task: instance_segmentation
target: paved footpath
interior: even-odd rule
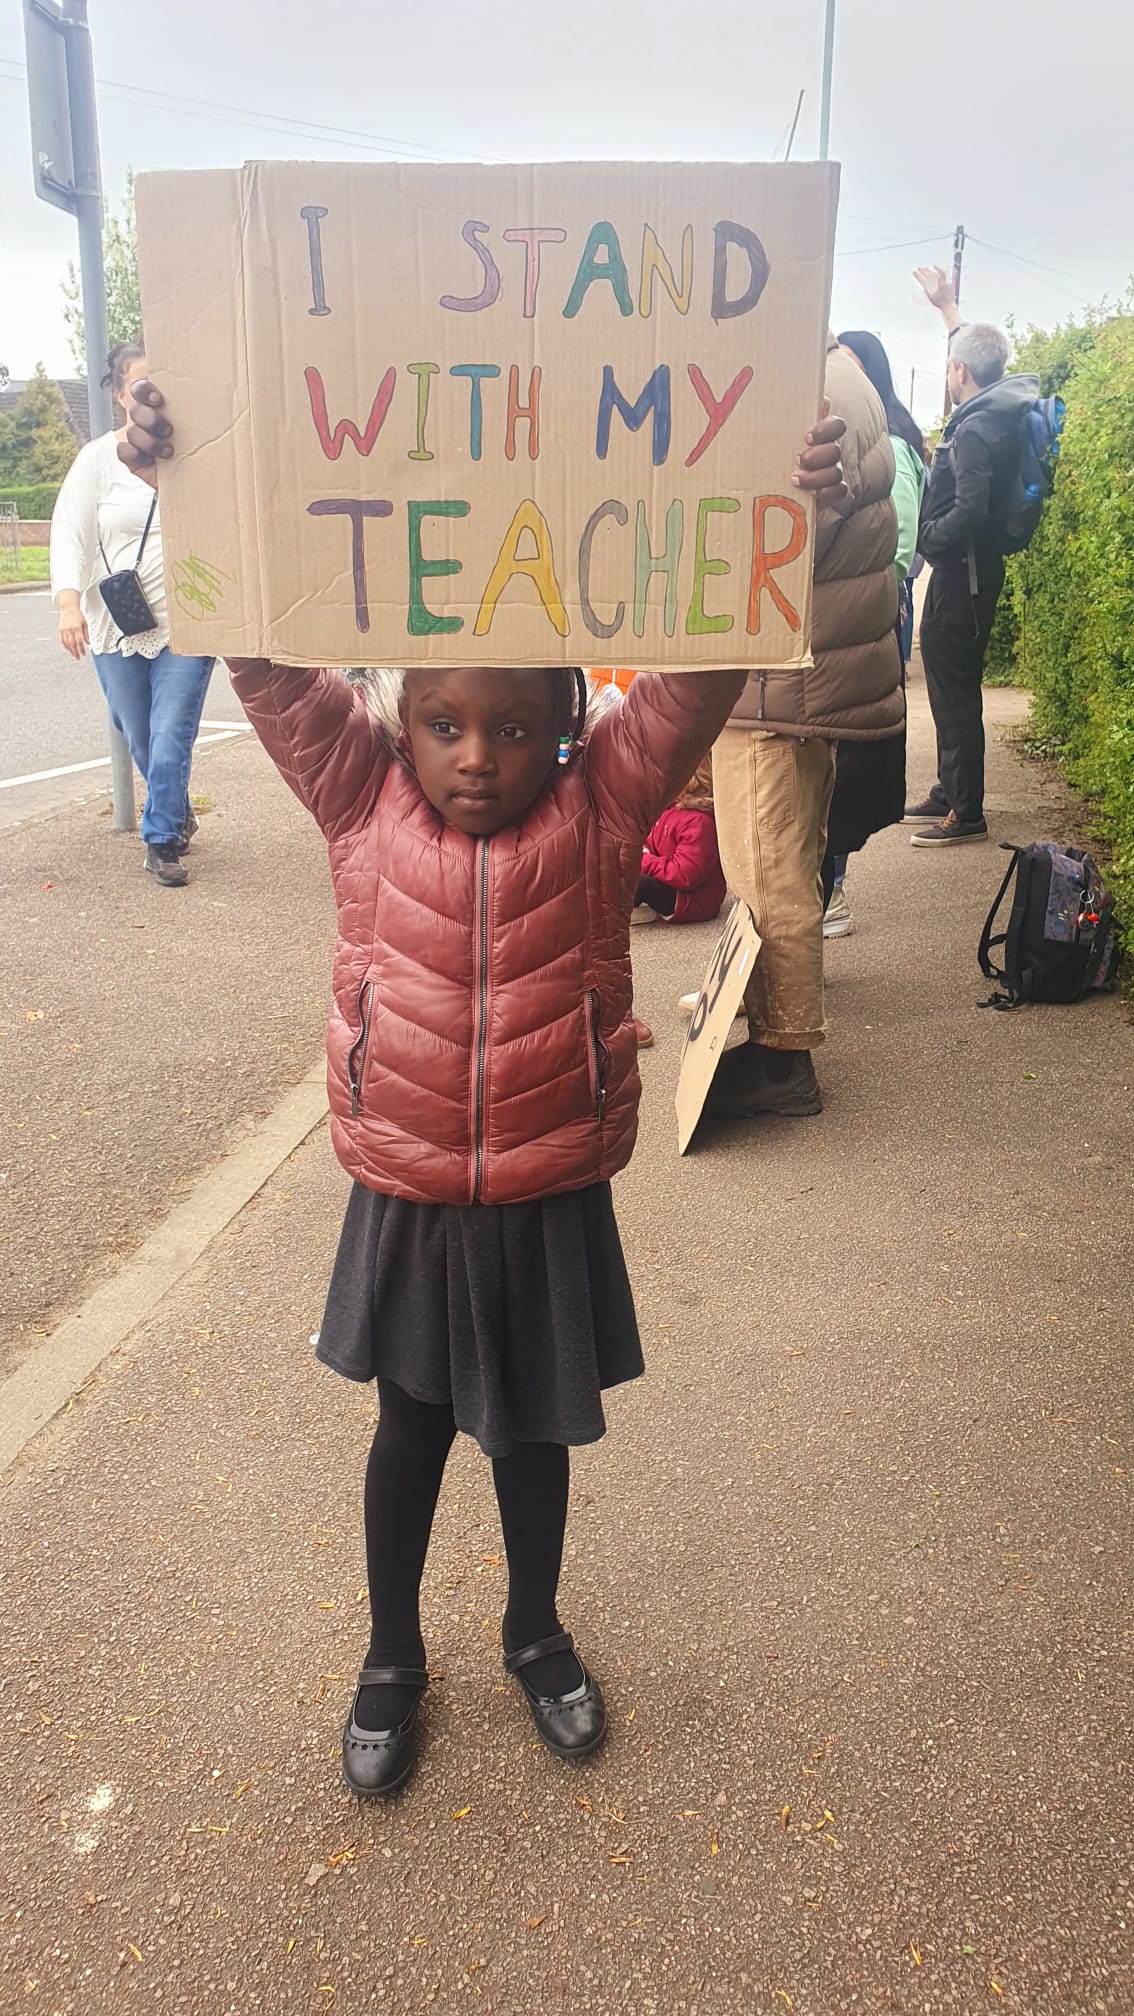
[[[1132,1031],[1117,1000],[1003,1017],[977,1011],[976,933],[1004,859],[990,847],[916,854],[900,829],[872,846],[851,877],[857,935],[830,948],[832,1035],[821,1060],[827,1111],[814,1121],[732,1127],[677,1160],[671,1100],[682,1029],[674,996],[697,975],[712,933],[637,932],[640,1009],[655,1026],[639,1154],[617,1190],[650,1367],[645,1382],[612,1397],[609,1438],[575,1463],[562,1609],[606,1685],[613,1724],[606,1751],[574,1772],[541,1752],[496,1663],[504,1574],[486,1464],[464,1445],[447,1479],[424,1599],[433,1684],[419,1774],[394,1806],[359,1808],[337,1779],[339,1730],[365,1637],[358,1496],[372,1402],[311,1361],[345,1185],[320,1127],[8,1473],[0,1504],[5,1593],[0,1702],[6,1796],[0,1816],[0,2007],[42,2016],[146,2010],[220,2016],[486,2011],[486,2016],[812,2016],[1134,2011],[1131,1934],[1131,1308],[1128,1253]],[[997,838],[1065,832],[1069,815],[1055,788],[996,746],[990,813]],[[924,702],[917,688],[913,783],[927,781]],[[993,716],[1019,712],[1016,696],[988,696]]]

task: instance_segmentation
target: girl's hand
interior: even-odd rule
[[[156,464],[159,459],[168,459],[173,453],[173,427],[163,414],[164,400],[158,388],[146,379],[133,386],[125,437],[118,445],[118,457],[133,473],[152,483],[156,483]]]
[[[798,459],[797,469],[792,478],[793,486],[813,496],[817,506],[829,508],[840,504],[848,495],[839,445],[848,428],[844,419],[830,415],[829,401],[824,399],[821,420],[807,433],[805,446]]]
[[[59,611],[59,639],[65,651],[79,662],[86,654],[90,643],[88,626],[79,604],[79,597],[75,594],[73,603],[69,600]]]

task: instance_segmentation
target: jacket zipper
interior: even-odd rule
[[[590,989],[586,995],[588,1041],[592,1082],[597,1116],[600,1122],[604,1119],[606,1099],[606,1081],[609,1059],[609,1055],[601,1039],[600,1033],[602,1002],[598,990]]]
[[[484,1158],[483,1145],[484,1087],[487,1041],[489,841],[483,838],[478,844],[475,945],[477,1026],[474,1048],[474,1102],[472,1203],[480,1202]]]
[[[362,1086],[366,1054],[369,1039],[373,992],[373,982],[365,981],[359,991],[358,1008],[360,1023],[359,1034],[348,1055],[348,1076],[350,1088],[351,1117],[357,1118],[360,1110]]]
[[[759,703],[756,716],[757,720],[763,720],[765,716],[766,689],[767,675],[766,670],[761,670],[758,675],[759,681]]]

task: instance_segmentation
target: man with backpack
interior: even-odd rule
[[[1039,402],[1039,378],[1028,374],[1005,376],[1010,347],[1004,333],[984,323],[962,324],[949,281],[939,269],[926,269],[917,275],[951,330],[947,378],[954,409],[935,454],[922,514],[918,547],[933,567],[919,633],[927,690],[937,733],[938,779],[925,801],[907,807],[906,820],[918,825],[911,842],[916,847],[946,846],[988,838],[984,812],[984,733],[981,683],[985,655],[1004,578],[1004,555],[1027,545],[1050,486],[1050,461],[1059,433],[1054,401]]]

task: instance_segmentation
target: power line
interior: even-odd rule
[[[153,105],[158,111],[220,124],[291,133],[313,140],[329,140],[356,148],[398,153],[432,161],[439,152],[460,160],[469,156],[440,144],[408,143],[392,136],[290,119],[249,108],[186,97],[104,78],[97,83],[97,96],[131,105],[140,102]],[[14,82],[26,77],[26,66],[11,59],[0,58],[0,69]]]
[[[938,241],[946,235],[942,233],[932,238],[923,237],[874,246],[860,247],[836,252],[836,258],[865,256],[915,247],[921,248]]]
[[[1040,262],[969,234],[971,242],[1001,257],[1007,258],[1041,273],[1069,283],[1082,294],[1083,290],[1093,290],[1093,284],[1079,276],[1045,265]]]

